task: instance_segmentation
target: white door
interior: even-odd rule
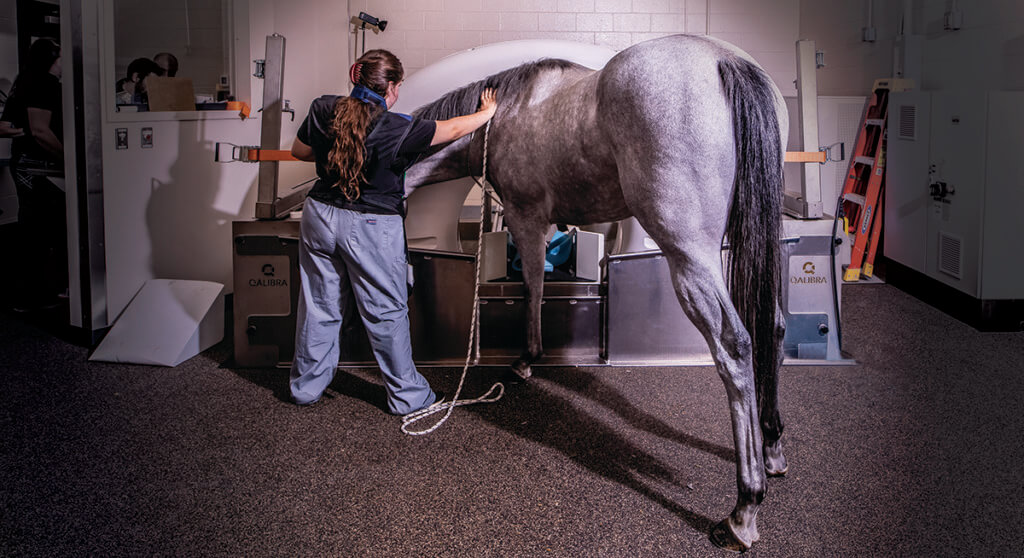
[[[890,93],[888,112],[886,178],[884,204],[884,252],[886,257],[922,273],[926,273],[926,241],[928,225],[928,212],[930,204],[928,171],[931,101],[931,94],[916,92]]]
[[[985,190],[985,171],[987,100],[985,94],[967,91],[935,93],[932,97],[931,122],[931,164],[934,170],[931,177],[931,184],[944,184],[946,193],[931,196],[928,210],[927,275],[974,297],[979,297],[979,277],[981,246],[981,222]]]

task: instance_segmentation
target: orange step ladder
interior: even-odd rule
[[[849,282],[858,281],[862,275],[867,278],[873,277],[874,261],[882,230],[881,204],[884,198],[885,168],[886,127],[889,92],[904,91],[912,87],[910,80],[885,79],[876,81],[861,124],[844,183],[842,208],[846,232],[854,237],[850,263],[844,273],[843,280]]]

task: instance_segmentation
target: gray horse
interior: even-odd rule
[[[644,42],[619,52],[599,72],[562,60],[547,59],[513,68],[462,88],[416,111],[417,117],[444,119],[474,111],[483,87],[496,88],[500,104],[489,129],[487,178],[503,201],[506,221],[521,255],[527,303],[527,347],[511,368],[524,379],[542,353],[540,321],[546,233],[555,222],[579,225],[608,222],[635,216],[666,256],[681,307],[707,341],[729,399],[737,461],[738,501],[732,513],[712,530],[711,539],[723,547],[744,550],[757,540],[756,513],[766,491],[766,475],[783,475],[787,468],[780,441],[782,426],[777,403],[777,377],[785,324],[779,305],[781,288],[779,244],[783,153],[788,119],[780,92],[750,56],[726,43],[704,37],[677,35]],[[407,188],[482,173],[484,134],[478,133],[443,146],[409,170]],[[722,264],[723,237],[729,249],[725,271]]]

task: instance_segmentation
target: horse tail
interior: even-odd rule
[[[780,236],[783,187],[783,157],[774,89],[769,77],[755,64],[737,56],[731,56],[719,62],[718,67],[725,93],[733,111],[736,165],[733,199],[726,229],[726,237],[730,250],[727,267],[727,279],[734,305],[751,337],[754,373],[759,413],[763,427],[768,426],[776,436],[781,434],[776,398],[781,328],[777,328],[776,316],[781,296],[781,269]]]

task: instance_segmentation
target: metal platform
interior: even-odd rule
[[[670,282],[667,262],[658,250],[607,256],[604,282],[546,282],[542,307],[544,356],[537,366],[677,366],[713,364],[706,342],[682,311]],[[234,222],[235,361],[242,367],[289,367],[294,348],[295,311],[299,290],[297,265],[299,221],[291,220]],[[832,298],[833,281],[841,275],[836,258],[835,277],[829,272],[831,233],[828,222],[786,221],[783,243],[785,285],[782,302],[788,325],[784,342],[785,364],[831,365],[852,363],[840,351],[837,314],[839,300]],[[436,250],[410,249],[409,258],[415,280],[408,301],[414,358],[419,366],[460,366],[465,362],[473,303],[474,255]],[[490,281],[480,285],[478,352],[471,358],[474,365],[506,365],[519,356],[525,345],[525,301],[522,282]],[[341,366],[376,366],[362,324],[355,324],[341,333]]]

